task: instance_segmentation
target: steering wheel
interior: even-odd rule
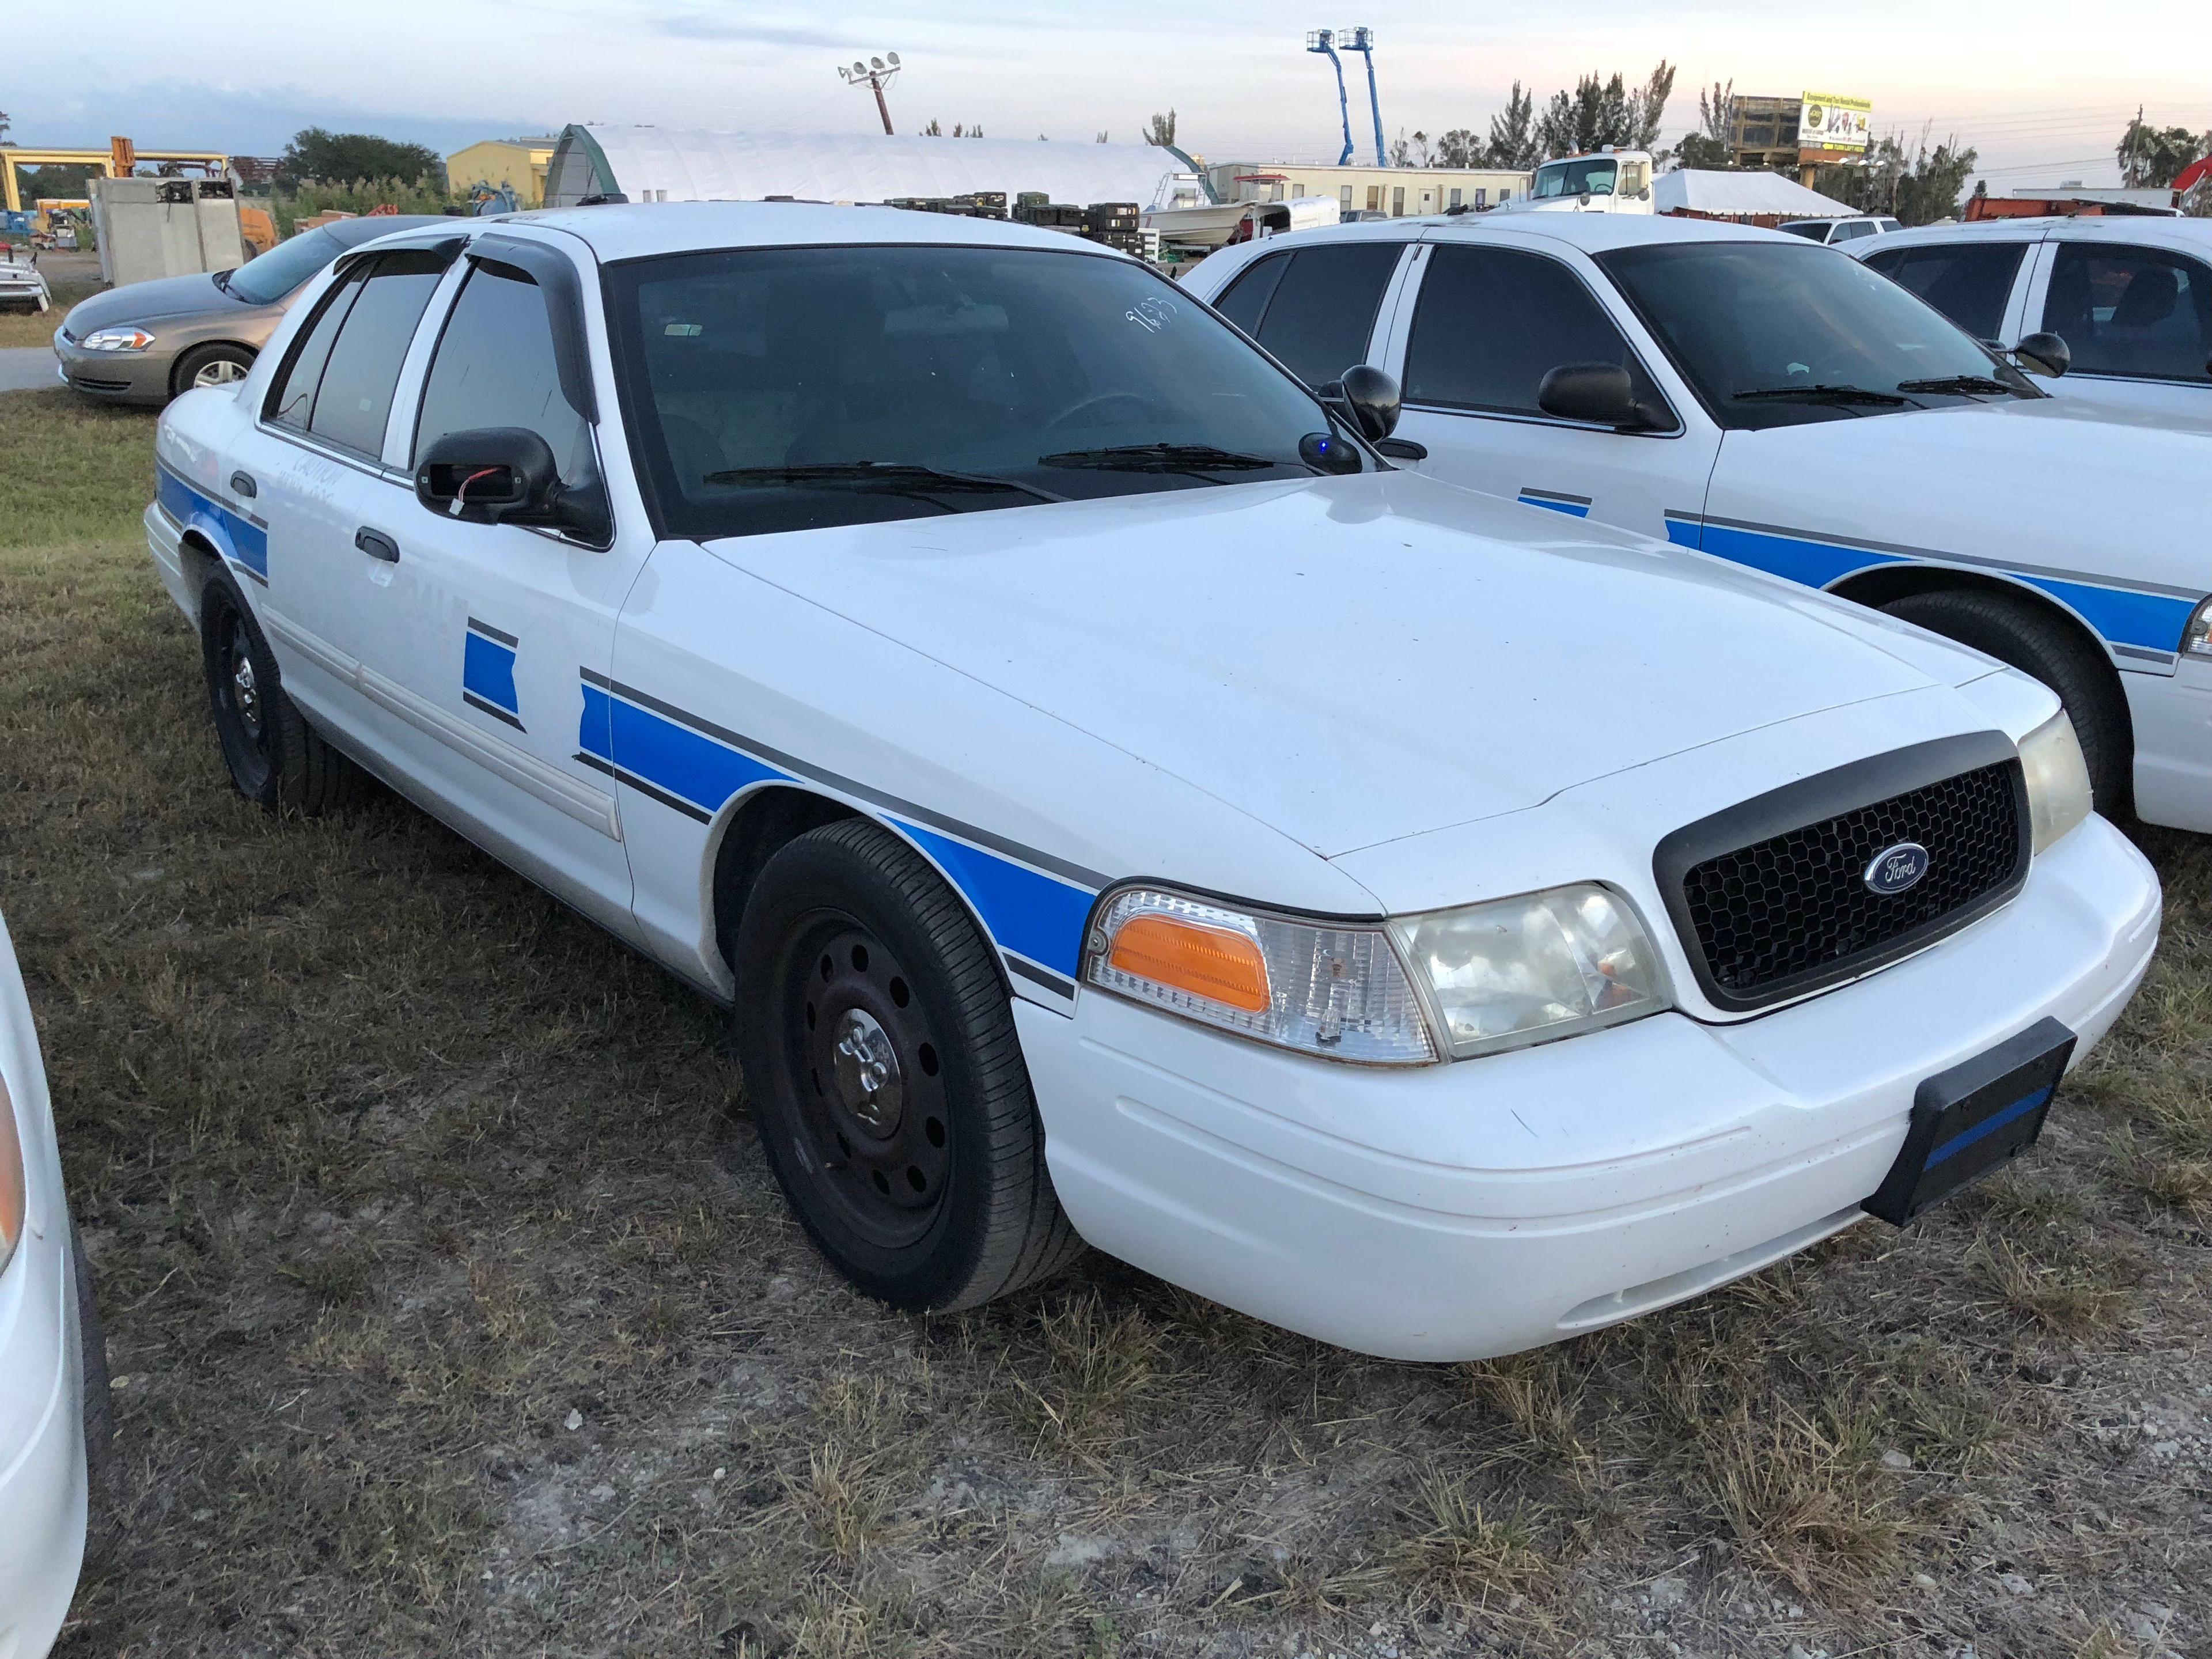
[[[1150,410],[1153,401],[1141,394],[1127,391],[1110,391],[1082,398],[1055,414],[1046,422],[1042,430],[1055,431],[1091,411],[1118,403],[1127,403],[1142,410]]]

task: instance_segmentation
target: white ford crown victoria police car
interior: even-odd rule
[[[1369,362],[1401,379],[1406,411],[1388,452],[1420,471],[1565,514],[1611,522],[1882,608],[2021,667],[2058,691],[2075,720],[2102,807],[2171,827],[2212,831],[2212,581],[2202,501],[2212,432],[2114,424],[2080,402],[2051,398],[1926,306],[1840,254],[1788,235],[1711,222],[1616,215],[1494,214],[1310,231],[1213,254],[1185,282],[1314,385]],[[1647,619],[1614,611],[1600,624],[1611,635]]]
[[[1387,466],[1350,424],[1387,427],[1387,386],[1337,414],[1143,264],[1052,232],[877,210],[761,204],[595,207],[388,242],[336,268],[236,392],[189,393],[163,417],[149,540],[166,583],[202,632],[215,719],[237,786],[272,809],[335,807],[360,764],[698,986],[733,1000],[749,1096],[769,1159],[819,1248],[860,1286],[900,1306],[969,1305],[1042,1276],[1089,1243],[1235,1307],[1339,1343],[1395,1356],[1471,1357],[1535,1345],[1694,1294],[1876,1212],[1898,1220],[2031,1141],[2062,1067],[2106,1030],[2145,969],[2160,913],[2154,875],[2090,805],[2072,732],[2043,686],[1926,634],[1636,536],[1540,516]]]

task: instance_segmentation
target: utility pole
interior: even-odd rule
[[[902,67],[898,54],[894,52],[872,58],[866,62],[856,60],[848,67],[839,65],[836,73],[849,86],[865,85],[872,89],[885,136],[893,136],[894,130],[884,95],[884,88]]]

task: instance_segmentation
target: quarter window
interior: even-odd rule
[[[1405,392],[1408,402],[1498,413],[1539,416],[1538,388],[1551,369],[1572,364],[1606,363],[1626,368],[1638,401],[1663,409],[1663,399],[1632,349],[1588,289],[1568,267],[1548,257],[1492,248],[1438,246],[1431,253],[1408,341]]]
[[[296,343],[264,410],[266,418],[274,423],[305,432],[312,417],[316,393],[338,333],[367,275],[366,269],[359,266],[342,278],[324,298],[309,325]]]
[[[1978,339],[1993,342],[1999,337],[2011,290],[2027,245],[2020,242],[1973,242],[1884,249],[1869,254],[1863,263],[1909,289]]]
[[[372,262],[331,348],[313,399],[307,429],[332,444],[372,457],[380,454],[399,371],[424,311],[447,265],[446,258],[425,252],[399,252],[382,255]]]
[[[561,390],[550,322],[542,293],[534,282],[503,265],[480,262],[470,273],[445,326],[427,382],[413,452],[418,459],[434,441],[453,433],[495,427],[524,428],[545,437],[563,483],[578,483],[592,472],[590,428],[565,399]]]
[[[2044,329],[2059,334],[2070,347],[2074,372],[2197,382],[2212,381],[2212,270],[2185,255],[2141,246],[2112,246],[2062,242],[2056,250],[2043,321]]]
[[[1222,313],[1273,353],[1310,387],[1339,380],[1347,368],[1364,362],[1382,298],[1401,256],[1401,245],[1395,242],[1358,242],[1306,248],[1261,261],[1242,276],[1218,301]]]

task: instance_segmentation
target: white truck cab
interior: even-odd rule
[[[1501,204],[1498,210],[1606,212],[1650,214],[1654,211],[1652,190],[1653,161],[1649,151],[1618,149],[1608,146],[1600,151],[1547,161],[1535,169],[1530,187],[1522,198]]]

